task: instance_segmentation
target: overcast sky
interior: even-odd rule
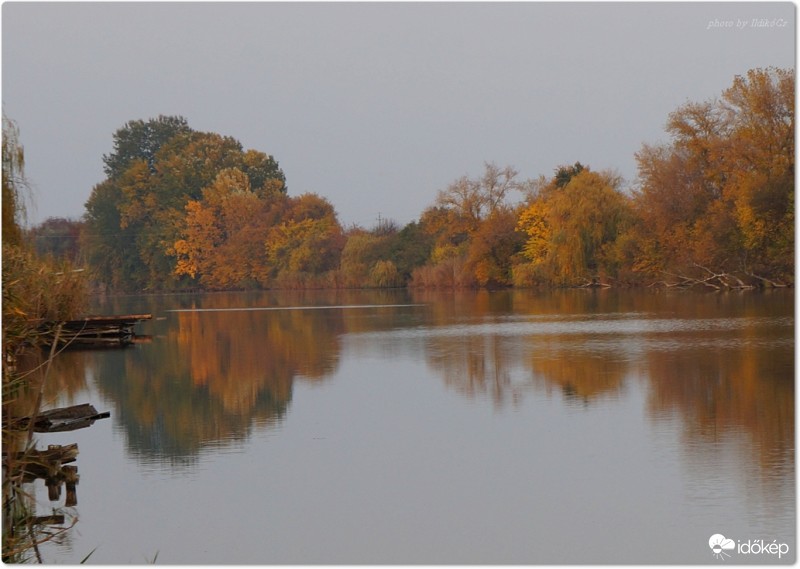
[[[663,128],[669,113],[688,101],[703,101],[720,95],[736,76],[756,67],[795,67],[795,6],[790,3],[246,3],[50,3],[5,2],[2,7],[2,98],[5,115],[17,122],[26,156],[26,172],[35,189],[31,223],[53,216],[80,218],[93,186],[103,180],[102,155],[112,150],[112,134],[130,120],[182,114],[194,129],[232,136],[248,147],[274,155],[285,172],[290,195],[315,192],[331,200],[343,223],[373,227],[379,214],[402,225],[413,220],[435,200],[436,192],[463,175],[479,176],[485,161],[514,166],[524,178],[551,175],[558,166],[579,161],[596,169],[615,169],[630,183],[636,182],[635,154],[642,144],[668,140]]]

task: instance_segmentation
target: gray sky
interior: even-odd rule
[[[112,133],[130,120],[153,118],[160,114],[185,116],[192,128],[236,137],[244,146],[274,155],[285,172],[291,196],[313,191],[331,200],[344,224],[374,225],[379,214],[402,225],[413,220],[435,200],[436,193],[461,175],[478,176],[485,160],[516,167],[523,178],[551,175],[557,166],[578,161],[595,169],[616,169],[631,184],[637,175],[634,154],[643,144],[668,140],[663,128],[668,114],[687,101],[703,101],[717,96],[739,75],[754,67],[795,66],[795,6],[790,3],[182,3],[80,3],[5,2],[2,8],[2,97],[5,114],[17,122],[26,154],[26,171],[35,188],[31,223],[53,216],[80,217],[93,186],[103,180],[102,155],[112,150]]]

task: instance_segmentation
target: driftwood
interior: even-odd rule
[[[17,417],[4,422],[4,427],[15,430],[24,430],[30,428],[33,420],[33,431],[41,433],[70,431],[91,426],[96,420],[110,417],[110,412],[99,412],[91,403],[78,405],[41,412],[33,417]]]
[[[611,288],[612,286],[611,284],[601,281],[599,277],[593,277],[586,280],[583,284],[577,285],[577,288]]]
[[[660,284],[668,288],[681,288],[686,289],[698,286],[702,286],[719,291],[724,290],[751,290],[756,288],[754,285],[745,283],[742,279],[733,273],[725,272],[717,272],[696,263],[694,266],[704,271],[704,275],[700,277],[692,277],[685,275],[676,274],[664,271],[664,274],[675,278],[678,282],[672,282],[662,281],[653,284]]]

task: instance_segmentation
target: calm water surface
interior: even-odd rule
[[[79,432],[40,435],[40,444],[79,443],[78,523],[65,539],[42,548],[46,561],[75,564],[93,550],[89,563],[176,564],[357,564],[718,563],[708,538],[719,533],[739,544],[759,540],[789,545],[788,555],[748,554],[734,548],[724,563],[794,563],[796,543],[794,412],[794,304],[792,292],[731,294],[593,291],[462,293],[279,293],[152,296],[107,299],[92,308],[99,313],[150,312],[155,318],[137,328],[148,340],[125,350],[71,352],[61,356],[45,395],[52,405],[89,402],[113,416]],[[42,513],[55,506],[40,487],[38,507]]]

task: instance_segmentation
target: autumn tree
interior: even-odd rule
[[[248,282],[266,284],[265,255],[264,245],[268,229],[263,222],[264,218],[261,214],[269,204],[265,199],[273,196],[270,192],[253,192],[248,176],[237,167],[221,170],[211,185],[204,189],[200,200],[190,200],[187,204],[183,231],[174,246],[174,253],[177,259],[175,274],[198,277],[200,283],[212,289],[219,289],[241,287]]]
[[[582,167],[565,182],[560,169],[549,185],[520,212],[518,228],[528,236],[522,250],[539,282],[570,285],[589,283],[617,276],[620,266],[619,237],[627,231],[633,222],[629,199],[620,189],[621,180],[612,173],[595,172],[586,167]]]
[[[780,279],[792,279],[794,270],[794,159],[795,155],[794,132],[795,70],[750,70],[746,77],[739,76],[735,78],[732,86],[723,93],[723,104],[727,120],[731,123],[728,162],[732,168],[730,179],[726,181],[725,198],[730,201],[734,212],[733,217],[740,232],[744,253],[741,257],[741,266],[747,274],[758,273]]]
[[[751,70],[744,76],[738,76],[720,99],[683,105],[669,116],[667,131],[673,139],[667,145],[645,145],[636,156],[639,168],[640,186],[636,195],[636,210],[642,221],[638,238],[640,249],[638,268],[651,274],[667,273],[698,277],[709,272],[737,274],[754,282],[791,282],[794,269],[794,71],[770,68]]]
[[[270,272],[279,283],[296,286],[312,275],[318,275],[337,268],[344,243],[344,237],[333,206],[324,198],[315,194],[304,194],[295,198],[286,198],[280,222],[270,228],[265,242],[267,261]]]
[[[469,231],[474,231],[482,220],[505,204],[505,200],[511,191],[520,189],[520,184],[516,179],[518,172],[511,166],[500,168],[496,164],[488,162],[484,164],[484,172],[480,177],[472,179],[465,176],[458,179],[452,183],[444,190],[440,190],[437,196],[436,205],[451,211],[464,222]]]
[[[517,213],[510,208],[497,208],[480,225],[471,239],[467,254],[466,264],[467,268],[480,286],[506,286],[512,284],[512,265],[517,254],[521,250],[524,243],[524,233],[517,229]]]
[[[132,121],[114,134],[114,152],[104,157],[108,178],[96,186],[87,202],[86,233],[87,256],[101,280],[119,288],[135,289],[179,287],[183,276],[192,272],[175,272],[176,256],[187,252],[176,252],[176,246],[186,230],[187,206],[190,202],[201,203],[205,189],[213,186],[222,171],[235,170],[246,179],[250,189],[260,195],[285,194],[285,176],[272,156],[253,150],[245,151],[236,139],[214,133],[192,131],[181,117],[160,117],[149,121]],[[248,201],[239,195],[224,207],[236,210],[235,203]],[[234,271],[223,281],[227,282],[249,272]],[[212,211],[221,204],[208,203]]]
[[[414,272],[414,284],[418,286],[467,286],[508,283],[507,275],[510,261],[497,262],[500,250],[514,251],[520,244],[512,224],[505,223],[509,218],[510,206],[508,198],[513,191],[524,191],[529,183],[518,180],[518,173],[511,165],[501,168],[493,163],[484,163],[484,173],[476,178],[461,177],[438,193],[435,204],[424,211],[420,219],[421,230],[433,241],[428,267],[418,267]]]
[[[41,327],[56,327],[58,322],[76,317],[84,308],[87,300],[85,280],[68,261],[39,256],[31,243],[29,232],[23,231],[22,225],[25,215],[25,204],[28,188],[25,170],[24,150],[16,124],[4,115],[2,149],[2,288],[2,340],[3,362],[2,375],[4,396],[15,393],[26,383],[30,370],[24,369],[17,358],[24,352],[40,345],[46,336]],[[4,397],[4,406],[9,398]]]

